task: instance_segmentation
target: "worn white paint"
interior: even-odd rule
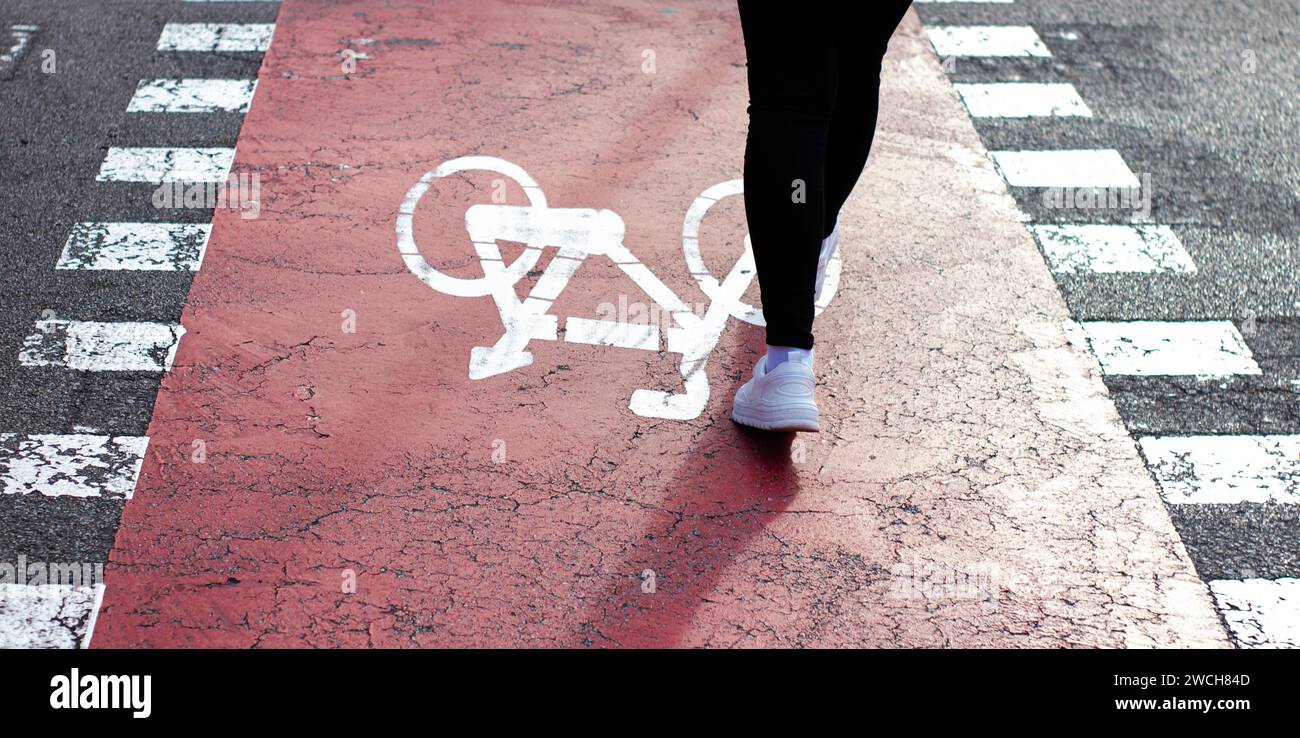
[[[74,225],[56,265],[57,269],[82,270],[194,271],[200,268],[211,231],[211,224],[187,223],[106,223],[85,222]]]
[[[9,46],[0,55],[0,78],[8,78],[13,72],[16,65],[25,55],[34,34],[39,30],[38,26],[26,24],[15,24],[8,27],[10,37]]]
[[[1242,580],[1215,580],[1208,584],[1233,638],[1239,646],[1247,648],[1300,648],[1300,578],[1283,578],[1275,580],[1254,578]]]
[[[234,160],[235,150],[230,148],[177,148],[147,147],[125,148],[113,147],[108,150],[97,177],[97,181],[153,183],[176,182],[224,182],[227,178]]]
[[[42,320],[35,323],[35,332],[27,336],[19,356],[20,364],[27,366],[55,366],[84,371],[137,371],[156,372],[170,369],[184,328],[178,324],[143,322],[104,322],[57,320]]]
[[[149,438],[141,436],[113,436],[78,433],[74,434],[40,434],[32,435],[0,434],[0,493],[10,494],[128,499],[132,497]]]
[[[610,346],[654,351],[658,351],[660,346],[658,325],[619,321],[597,320],[569,316],[565,324],[565,341],[573,343]]]
[[[1077,224],[1061,225],[1030,225],[1031,230],[1043,248],[1044,257],[1054,273],[1193,273],[1197,271],[1195,264],[1172,229],[1165,225]]]
[[[69,649],[88,647],[105,590],[102,583],[83,585],[28,585],[0,582],[0,649]]]
[[[471,156],[448,161],[413,185],[397,212],[396,229],[398,249],[411,272],[437,291],[464,297],[493,295],[502,321],[503,333],[495,344],[471,349],[469,378],[485,379],[533,363],[527,344],[532,340],[558,340],[558,317],[547,313],[587,256],[600,255],[612,260],[669,319],[665,328],[667,351],[682,354],[679,365],[685,392],[636,389],[629,400],[629,409],[642,416],[678,419],[696,418],[707,404],[709,393],[705,364],[730,316],[762,325],[761,313],[740,300],[755,275],[751,244],[746,236],[744,252],[722,283],[708,274],[699,253],[698,228],[706,212],[721,198],[741,194],[740,180],[717,184],[698,197],[689,209],[683,227],[683,244],[690,269],[712,300],[702,316],[681,299],[624,245],[624,221],[610,210],[549,207],[537,183],[515,164],[493,157]],[[471,170],[496,172],[514,179],[528,195],[529,206],[476,204],[466,210],[466,228],[484,271],[483,278],[455,278],[437,271],[422,258],[413,235],[413,216],[422,197],[437,179]],[[566,341],[658,351],[659,326],[571,317],[566,323]],[[518,299],[515,284],[537,264],[543,247],[558,249],[525,300]],[[500,240],[523,243],[526,247],[511,265],[505,264],[497,244]],[[832,298],[839,278],[839,259],[833,259],[829,267],[821,307]]]
[[[1141,183],[1115,149],[1084,150],[993,151],[989,153],[998,170],[1009,185],[1014,187],[1137,188]]]
[[[939,26],[927,27],[925,31],[937,55],[941,57],[1051,57],[1050,52],[1031,26],[997,25],[982,26]]]
[[[1260,370],[1242,336],[1230,321],[1130,321],[1118,322],[1091,321],[1080,323],[1080,327],[1090,348],[1098,360],[1104,373],[1112,375],[1167,376],[1219,376],[1261,374]]]
[[[398,209],[396,228],[398,249],[408,269],[429,286],[442,293],[463,297],[486,296],[506,287],[511,288],[534,267],[541,255],[541,243],[525,242],[525,249],[507,269],[499,254],[492,254],[496,241],[490,237],[484,242],[475,241],[474,245],[485,270],[483,278],[456,278],[438,271],[424,259],[414,238],[413,221],[415,211],[424,195],[437,180],[463,172],[479,170],[495,172],[513,180],[520,185],[533,208],[547,208],[547,202],[543,191],[524,169],[512,163],[495,157],[467,156],[445,162],[433,171],[426,173],[408,192]],[[466,227],[470,228],[467,211]]]
[[[1071,83],[1045,83],[1011,82],[1007,83],[954,83],[954,88],[972,117],[983,118],[1070,117],[1092,117],[1092,112]]]
[[[168,23],[164,27],[157,45],[158,51],[219,52],[264,52],[269,47],[274,30],[274,24],[198,23]]]
[[[1172,504],[1230,504],[1246,502],[1300,503],[1300,435],[1212,435],[1208,436],[1173,436],[1140,438],[1139,444],[1166,501]]]
[[[247,112],[254,94],[257,82],[253,79],[222,79],[187,78],[173,79],[141,80],[127,108],[127,112],[152,113],[156,112],[175,113]]]

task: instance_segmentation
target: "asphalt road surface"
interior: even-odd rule
[[[0,308],[0,561],[108,563],[108,577],[33,598],[0,582],[0,646],[111,645],[1300,645],[1300,250],[1299,5],[1281,0],[1237,3],[918,2],[890,48],[877,153],[849,208],[840,287],[819,323],[826,429],[818,438],[772,439],[733,429],[725,412],[762,339],[741,305],[708,313],[709,304],[756,298],[746,266],[736,184],[743,131],[744,59],[732,3],[369,3],[0,0],[0,100],[0,264],[7,275]],[[210,205],[158,208],[160,183],[224,180],[227,172],[260,176],[259,216]],[[603,238],[530,246],[527,229],[508,231],[544,191],[550,210]],[[516,345],[498,311],[532,293]],[[505,292],[474,282],[495,262],[518,274]],[[1095,186],[1119,201],[1095,208],[1085,199]]]
[[[975,118],[978,131],[990,150],[1115,148],[1135,173],[1150,174],[1150,222],[1169,225],[1196,265],[1196,272],[1068,273],[1055,275],[1073,316],[1079,321],[1232,321],[1253,353],[1261,373],[1228,377],[1107,376],[1106,383],[1133,436],[1293,435],[1300,431],[1300,256],[1296,235],[1300,217],[1300,127],[1296,126],[1300,69],[1300,7],[1291,2],[1201,3],[1046,2],[918,4],[926,26],[1021,25],[1032,27],[1052,56],[1031,58],[953,57],[948,66],[954,83],[1022,81],[1071,84],[1092,112],[1092,117]],[[1264,502],[1187,502],[1170,505],[1170,513],[1201,575],[1208,580],[1296,578],[1300,571],[1300,511],[1295,478],[1296,447],[1291,444],[1289,461],[1259,473],[1286,477],[1286,493]],[[1033,222],[1127,222],[1131,209],[1068,210],[1045,207],[1039,189],[1013,188],[1022,209]]]

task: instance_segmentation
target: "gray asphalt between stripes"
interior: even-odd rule
[[[166,22],[275,22],[279,3],[184,3],[173,0],[136,0],[53,2],[46,0],[1,0],[0,28],[20,23],[39,26],[26,54],[0,83],[0,259],[6,286],[0,297],[0,431],[23,434],[88,432],[143,436],[161,378],[157,374],[126,372],[99,373],[19,366],[17,354],[45,310],[62,319],[177,322],[192,280],[188,272],[54,270],[72,225],[81,221],[210,222],[211,209],[155,209],[151,202],[152,186],[94,181],[109,146],[234,146],[243,118],[238,114],[166,115],[125,112],[141,79],[178,77],[255,78],[263,55],[250,53],[164,53],[155,49]],[[21,553],[30,561],[106,562],[123,505],[119,500],[0,494],[0,561],[15,561]],[[42,67],[45,49],[54,50],[55,72],[46,74]]]
[[[989,150],[1115,148],[1136,174],[1151,174],[1153,222],[1170,224],[1199,268],[1196,275],[1057,275],[1057,282],[1077,320],[1233,320],[1263,370],[1262,376],[1207,380],[1165,377],[1108,377],[1106,382],[1122,416],[1134,436],[1200,434],[1300,434],[1300,155],[1299,101],[1300,5],[1291,0],[1256,0],[1240,3],[1177,0],[1072,2],[1061,0],[1018,0],[1013,4],[948,3],[915,5],[925,25],[1032,25],[1053,56],[1045,59],[954,59],[949,70],[953,82],[1071,82],[1094,113],[1094,118],[975,119],[976,126]],[[1290,504],[1171,505],[1171,515],[1200,573],[1205,578],[1300,577],[1300,506]],[[1021,208],[1035,221],[1127,222],[1129,212],[1053,210],[1044,206],[1039,191],[1012,189]]]

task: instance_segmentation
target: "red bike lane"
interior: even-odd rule
[[[762,348],[761,328],[727,317],[707,360],[708,401],[694,411],[634,412],[636,393],[689,394],[679,351],[707,334],[712,296],[698,285],[683,250],[683,223],[700,193],[739,177],[745,127],[745,61],[734,5],[721,3],[666,9],[646,3],[285,3],[238,146],[236,170],[261,176],[261,216],[220,211],[182,320],[187,332],[154,409],[148,456],[115,542],[94,646],[182,646],[1119,645],[1137,643],[1215,643],[1217,623],[1135,455],[1111,431],[1069,409],[1045,418],[1040,404],[1099,401],[1079,353],[1049,328],[1064,316],[1032,245],[1005,212],[971,215],[997,192],[979,190],[968,173],[930,176],[953,213],[944,220],[908,211],[923,188],[916,170],[952,144],[979,146],[972,131],[944,117],[958,108],[910,16],[887,62],[888,96],[873,184],[851,202],[846,233],[899,239],[897,252],[847,245],[842,289],[819,323],[823,380],[824,433],[796,438],[745,431],[729,422],[730,398]],[[721,281],[741,259],[745,229],[740,197],[720,198],[701,220],[698,241],[707,269]],[[961,230],[1023,239],[976,274],[950,278],[924,251]],[[514,295],[544,300],[544,313],[512,313],[532,355],[489,351],[506,329],[484,273],[517,270]],[[964,317],[948,312],[959,293],[971,300],[969,331],[995,334],[963,369],[933,339]],[[538,192],[568,220],[555,227],[571,251],[525,243],[541,226],[510,221]],[[633,257],[703,325],[688,331],[634,277]],[[627,252],[573,254],[609,247],[581,229],[622,234]],[[448,172],[439,166],[469,155],[503,170]],[[1029,275],[1021,285],[970,287],[1009,269]],[[613,338],[602,319],[641,323],[648,314],[661,320]],[[466,215],[515,239],[470,238]],[[555,259],[576,264],[572,279],[549,281]],[[961,246],[952,265],[967,270],[981,257]],[[1044,369],[1039,351],[1067,367]]]

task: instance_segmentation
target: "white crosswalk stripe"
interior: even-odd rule
[[[247,112],[256,88],[256,80],[183,78],[171,79],[141,80],[126,112],[202,113],[213,112]]]
[[[25,366],[51,366],[83,371],[129,371],[160,372],[170,369],[184,328],[180,325],[148,322],[112,322],[43,320],[36,323],[34,332],[27,337],[19,355],[19,363]]]
[[[1241,646],[1249,648],[1300,648],[1300,579],[1284,578],[1275,580],[1257,579],[1210,581],[1209,586],[1233,637]]]
[[[97,177],[97,181],[112,182],[163,183],[168,182],[224,182],[228,176],[233,163],[235,150],[231,148],[177,148],[147,147],[125,148],[114,147],[109,149]]]
[[[1165,225],[1084,224],[1052,225],[1038,224],[1029,226],[1043,250],[1044,256],[1053,272],[1064,274],[1087,273],[1151,273],[1162,272],[1191,274],[1197,271],[1195,264],[1172,229]]]
[[[1260,374],[1260,369],[1235,325],[1228,321],[1086,321],[1079,324],[1089,346],[1106,374],[1146,376],[1219,376]]]
[[[0,648],[9,649],[60,648],[65,649],[84,648],[88,646],[103,596],[105,586],[101,583],[79,585],[47,584],[38,585],[0,582]]]
[[[1041,83],[1015,82],[1011,83],[954,83],[954,87],[971,116],[981,118],[1072,117],[1091,117],[1092,113],[1073,85],[1065,83]]]
[[[164,28],[157,44],[158,51],[211,52],[264,52],[269,48],[275,24],[201,23],[167,23]]]
[[[0,437],[0,494],[36,494],[52,497],[99,497],[127,499],[132,497],[149,439],[142,436],[110,436],[86,434],[42,434],[22,436],[4,432]]]
[[[1051,57],[1050,52],[1031,26],[939,26],[926,28],[927,35],[936,53],[941,57]]]
[[[74,225],[56,265],[57,269],[81,270],[182,271],[195,271],[200,267],[211,230],[211,224],[185,223],[105,223],[85,222]]]
[[[1227,435],[1223,436],[1173,436],[1140,438],[1139,444],[1167,502],[1174,504],[1232,504],[1244,502],[1300,503],[1300,435]]]
[[[1118,152],[1112,149],[995,151],[989,154],[1006,182],[1012,187],[1137,188],[1141,183]]]

